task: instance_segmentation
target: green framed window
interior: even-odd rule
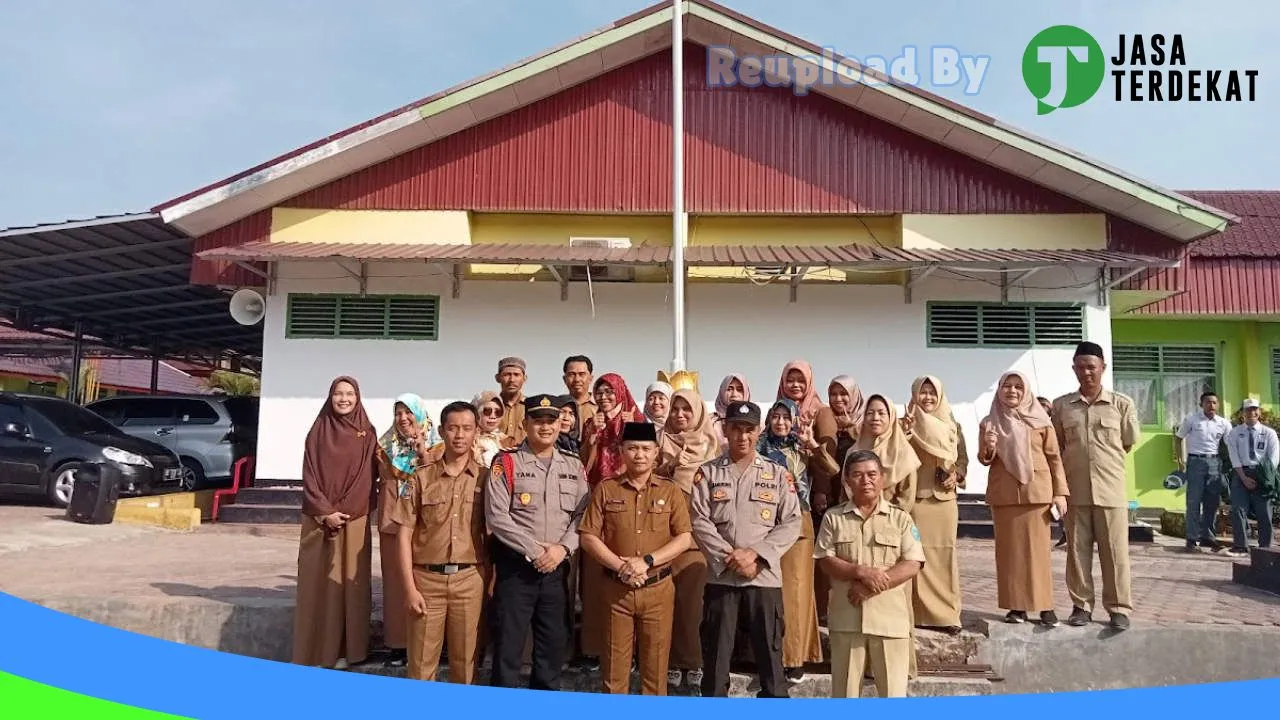
[[[1280,347],[1272,347],[1270,351],[1270,364],[1272,383],[1272,395],[1273,401],[1280,401]]]
[[[926,336],[928,346],[954,348],[1000,348],[1073,347],[1085,338],[1084,305],[1067,303],[1022,304],[929,302],[927,306]]]
[[[1218,355],[1216,345],[1114,345],[1112,351],[1116,390],[1133,398],[1140,423],[1144,426],[1170,431],[1181,423],[1184,418],[1198,408],[1200,395],[1205,392],[1218,392]]]
[[[439,340],[439,297],[434,295],[358,295],[289,293],[286,316],[286,337],[298,339],[360,339]]]

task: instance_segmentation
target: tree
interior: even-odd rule
[[[232,396],[258,396],[260,388],[260,383],[259,379],[245,374],[222,370],[213,372],[205,382],[206,387],[216,393]]]

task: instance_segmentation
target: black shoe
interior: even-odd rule
[[[1191,541],[1186,543],[1184,550],[1187,554],[1188,553],[1192,554],[1200,552],[1200,548],[1196,542]]]
[[[1042,625],[1050,628],[1059,626],[1060,622],[1056,614],[1053,610],[1048,610],[1040,612],[1040,622]]]
[[[1217,552],[1221,550],[1224,545],[1216,539],[1201,542],[1203,546],[1213,552]]]
[[[1074,607],[1067,621],[1067,625],[1075,627],[1082,627],[1088,625],[1092,620],[1092,616],[1090,612],[1078,607]]]
[[[580,660],[579,667],[586,672],[594,672],[599,671],[601,666],[598,658],[590,657],[585,657]]]
[[[1008,612],[1005,618],[1005,623],[1016,624],[1026,623],[1027,619],[1027,615],[1025,611],[1015,611],[1017,610]]]
[[[943,629],[949,635],[954,636],[958,636],[963,632],[963,628],[957,625],[955,626],[949,626]]]
[[[1129,629],[1130,625],[1130,621],[1127,615],[1116,613],[1110,613],[1110,626],[1113,630],[1122,631]]]
[[[790,668],[785,670],[785,677],[788,682],[794,683],[798,683],[804,680],[805,676],[804,668],[800,667]]]
[[[395,668],[407,666],[407,650],[403,649],[391,649],[384,664],[387,668]]]
[[[1057,542],[1056,541],[1055,547],[1064,547],[1067,543],[1067,538],[1065,534],[1061,536]]]

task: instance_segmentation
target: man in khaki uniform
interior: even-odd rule
[[[675,593],[670,562],[690,546],[692,530],[685,496],[677,485],[652,473],[658,458],[657,429],[650,423],[626,423],[621,440],[624,475],[603,481],[594,489],[579,529],[582,546],[609,576],[599,595],[609,612],[605,630],[606,651],[602,659],[605,693],[625,694],[629,691],[631,662],[637,645],[643,695],[667,695],[666,679],[672,635]]]
[[[752,402],[729,403],[723,423],[729,445],[726,454],[703,465],[695,475],[692,502],[693,536],[708,562],[701,636],[704,659],[703,696],[727,697],[730,679],[730,666],[736,633],[743,624],[751,642],[761,687],[758,697],[789,697],[782,666],[783,609],[782,605],[781,558],[798,539],[801,531],[801,508],[791,472],[755,452],[761,428],[761,410]]]
[[[1052,416],[1070,492],[1067,518],[1068,550],[1066,582],[1074,608],[1066,624],[1079,627],[1090,623],[1095,594],[1092,575],[1093,547],[1097,545],[1103,580],[1103,603],[1115,631],[1129,628],[1132,609],[1128,541],[1128,520],[1125,458],[1140,438],[1140,427],[1131,397],[1103,389],[1101,382],[1106,366],[1101,346],[1083,341],[1074,353],[1073,368],[1080,385],[1079,390],[1054,400]]]
[[[408,675],[414,679],[435,681],[442,650],[446,644],[451,661],[448,678],[455,683],[472,684],[478,662],[478,647],[485,591],[484,564],[484,490],[489,474],[474,459],[473,449],[478,423],[477,411],[470,403],[454,402],[444,408],[439,422],[444,440],[443,456],[416,471],[400,500],[392,509],[392,520],[399,525],[399,560],[410,613],[408,659]]]
[[[496,576],[492,602],[493,671],[491,685],[515,688],[520,675],[526,638],[532,628],[532,672],[529,686],[533,689],[558,690],[569,639],[567,616],[569,558],[578,547],[577,525],[587,502],[589,489],[581,461],[559,452],[554,445],[559,435],[560,408],[551,395],[537,395],[525,399],[525,442],[515,451],[498,453],[490,468],[486,496],[486,524],[492,534],[491,555]]]
[[[580,441],[582,437],[582,430],[596,413],[597,409],[592,393],[593,376],[593,364],[589,357],[581,355],[567,357],[563,364],[563,378],[565,385],[577,408],[577,417],[576,436]]]
[[[525,439],[524,422],[525,418],[524,397],[522,390],[527,378],[525,361],[518,357],[508,357],[499,361],[498,368],[495,378],[500,387],[499,392],[500,400],[505,406],[499,425],[499,430],[517,445]]]
[[[866,668],[869,663],[879,697],[906,697],[913,649],[911,579],[917,575],[926,560],[919,533],[909,513],[883,499],[884,469],[878,455],[867,449],[847,454],[841,476],[847,500],[826,513],[816,537],[814,556],[831,582],[828,622],[830,634],[832,675],[831,696],[835,698],[859,697]]]

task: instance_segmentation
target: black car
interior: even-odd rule
[[[109,463],[120,471],[121,493],[128,495],[148,494],[160,490],[179,487],[182,475],[180,461],[173,452],[159,444],[127,435],[100,416],[73,403],[57,398],[22,394],[0,393],[0,492],[40,494],[57,507],[64,507],[69,503],[76,471],[83,463]]]

